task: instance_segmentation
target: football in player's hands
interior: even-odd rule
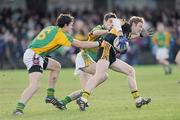
[[[122,54],[126,53],[129,45],[128,40],[125,36],[118,36],[120,37],[116,37],[113,43],[114,48],[120,53]]]

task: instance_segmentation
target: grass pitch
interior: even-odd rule
[[[0,120],[180,120],[180,83],[177,82],[180,81],[180,69],[173,65],[173,75],[165,75],[160,66],[138,66],[134,69],[136,69],[137,81],[140,94],[144,97],[152,97],[152,103],[139,109],[135,108],[134,101],[132,98],[127,82],[127,79],[125,75],[111,71],[109,71],[109,79],[102,85],[95,89],[89,100],[90,106],[86,112],[80,112],[75,102],[70,103],[67,107],[68,109],[65,111],[61,111],[48,104],[48,105],[44,103],[44,99],[46,95],[47,83],[47,78],[48,72],[44,72],[43,77],[41,80],[41,88],[32,98],[27,105],[25,109],[25,114],[22,116],[12,116],[11,114],[16,105],[21,93],[28,84],[27,75],[26,70],[18,70],[0,71]],[[71,92],[80,88],[79,79],[73,75],[73,69],[63,69],[60,74],[56,88],[56,96],[59,98],[63,98]]]

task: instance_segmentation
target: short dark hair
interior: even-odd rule
[[[111,12],[107,13],[104,15],[104,20],[106,21],[110,18],[117,18],[116,14]]]
[[[74,17],[73,17],[69,14],[60,14],[57,19],[56,21],[56,25],[62,28],[63,27],[66,25],[68,25],[72,22],[74,21]]]

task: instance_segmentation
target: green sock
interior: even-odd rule
[[[61,101],[65,104],[71,103],[70,102],[73,100],[68,96],[66,96],[64,100]]]
[[[25,109],[25,104],[20,102],[18,102],[17,105],[16,109],[23,111],[24,107]]]
[[[47,91],[47,97],[52,97],[50,98],[54,97],[54,94],[55,90],[52,88],[48,88]]]

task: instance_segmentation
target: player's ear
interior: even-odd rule
[[[65,24],[64,27],[67,27],[69,25]]]

